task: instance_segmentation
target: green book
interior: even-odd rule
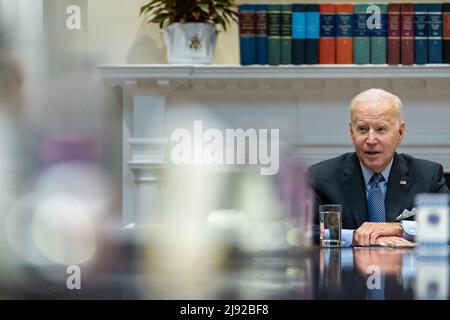
[[[371,42],[370,35],[370,31],[367,25],[367,21],[370,15],[367,12],[368,4],[358,4],[354,3],[354,36],[353,40],[354,52],[354,64],[370,64],[371,60],[370,58],[371,52],[370,46]]]
[[[387,64],[387,4],[376,4],[380,9],[380,25],[376,28],[371,30],[371,64]]]
[[[281,5],[269,4],[267,11],[267,23],[268,45],[268,65],[280,65],[281,51]]]
[[[292,64],[292,56],[291,58],[292,50],[292,30],[291,32],[292,24],[292,4],[282,4],[281,7],[281,37],[280,60],[280,64]]]

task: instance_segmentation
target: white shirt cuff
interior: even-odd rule
[[[342,229],[341,236],[341,246],[344,247],[350,247],[352,246],[353,236],[354,230],[350,229]]]
[[[403,230],[403,238],[404,238],[409,241],[414,241],[417,234],[417,222],[415,221],[402,220],[401,223]]]

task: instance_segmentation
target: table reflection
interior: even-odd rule
[[[176,259],[177,268],[155,268],[155,256],[143,255],[150,247],[128,246],[111,248],[114,255],[101,260],[96,264],[82,266],[82,290],[75,292],[67,289],[65,279],[52,282],[43,276],[50,272],[65,275],[65,267],[54,271],[45,266],[26,270],[34,277],[10,278],[0,278],[2,298],[86,298],[101,299],[105,298],[120,299],[254,299],[258,300],[275,299],[303,300],[308,299],[355,299],[359,300],[374,299],[449,299],[449,277],[448,248],[445,248],[445,254],[437,256],[414,249],[382,248],[328,248],[312,247],[290,252],[264,252],[259,254],[229,253],[214,270],[208,272],[199,267],[203,263],[200,258],[194,268],[187,268],[192,264],[192,260]],[[167,260],[168,265],[174,261]]]
[[[341,267],[342,269],[341,260],[341,250],[338,248],[322,248],[320,253],[319,276],[319,285],[322,290],[328,290],[333,291],[341,289]]]
[[[353,249],[353,254],[354,264],[358,271],[364,275],[369,275],[373,274],[374,270],[380,271],[385,274],[394,274],[401,273],[403,264],[403,257],[409,252],[405,249],[390,249],[368,248],[357,248],[359,247]]]
[[[416,249],[382,248],[377,247],[371,248],[344,248],[340,249],[320,248],[318,271],[318,285],[314,297],[321,299],[415,299],[449,299],[449,281],[448,247],[437,256],[435,251],[420,251]]]
[[[437,256],[420,254],[417,258],[416,292],[415,298],[423,300],[425,299],[430,300],[447,300],[449,297],[448,293],[449,291],[449,273],[448,256]]]

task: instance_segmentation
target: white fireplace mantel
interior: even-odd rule
[[[208,65],[99,65],[98,69],[103,79],[112,85],[123,88],[123,209],[124,223],[136,222],[142,219],[147,221],[148,216],[157,215],[160,197],[158,185],[167,162],[166,155],[168,139],[172,130],[177,127],[176,115],[191,109],[196,110],[195,117],[202,115],[201,110],[222,121],[232,128],[280,128],[280,137],[296,144],[304,161],[308,165],[353,149],[347,132],[348,104],[354,95],[367,88],[378,87],[396,93],[405,104],[406,136],[398,151],[443,163],[445,172],[450,172],[450,65],[400,66],[374,65],[364,65],[264,66]],[[153,206],[144,209],[142,204],[151,202]]]
[[[215,91],[232,90],[238,91],[255,89],[261,91],[269,89],[277,91],[290,91],[294,94],[299,90],[310,87],[329,88],[349,87],[356,86],[360,88],[370,87],[375,83],[394,88],[407,86],[412,87],[448,87],[450,80],[450,65],[402,66],[374,65],[325,65],[303,66],[250,66],[220,65],[102,65],[98,67],[103,77],[111,83],[125,88],[139,84],[143,87],[163,90],[182,89],[193,89],[197,91],[204,89]]]
[[[123,79],[156,79],[160,78],[171,79],[183,78],[198,79],[306,79],[319,78],[317,79],[335,78],[368,78],[372,79],[377,78],[389,78],[393,79],[404,78],[441,78],[448,79],[450,72],[450,66],[446,64],[440,64],[405,66],[371,65],[321,65],[299,66],[288,65],[276,66],[250,66],[228,65],[143,65],[136,64],[132,65],[101,65],[97,67],[105,78],[118,80]]]

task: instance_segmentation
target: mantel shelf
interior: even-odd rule
[[[216,79],[312,79],[347,78],[351,79],[360,78],[380,79],[405,78],[450,78],[450,65],[446,64],[419,65],[407,66],[371,65],[317,65],[297,66],[293,65],[271,66],[210,65],[143,65],[136,64],[132,65],[99,65],[98,68],[103,78],[114,79]]]
[[[279,91],[283,92],[290,91],[294,93],[306,88],[310,89],[317,88],[338,89],[342,87],[357,87],[363,89],[373,86],[398,87],[449,89],[450,85],[450,65],[444,64],[401,66],[377,65],[308,65],[296,66],[292,65],[274,66],[207,65],[136,65],[99,65],[98,69],[102,77],[112,85],[128,89],[142,88],[155,90],[161,93],[166,94],[176,89],[184,92],[235,91],[250,92],[257,91],[262,93],[275,92]]]

